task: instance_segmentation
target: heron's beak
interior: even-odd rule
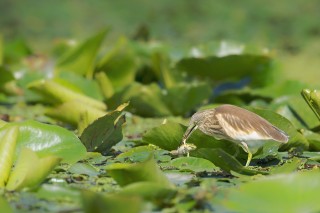
[[[183,136],[182,142],[181,145],[186,143],[186,141],[193,132],[194,131],[198,128],[198,125],[194,124],[192,125],[190,125],[187,129]]]

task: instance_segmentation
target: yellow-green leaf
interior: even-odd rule
[[[15,155],[15,151],[17,139],[19,131],[18,127],[14,126],[9,128],[5,130],[5,132],[0,139],[0,187],[4,187],[9,177],[10,172],[12,167],[13,161]]]
[[[39,158],[36,153],[31,150],[25,147],[21,152],[18,160],[13,171],[10,176],[6,188],[9,190],[20,190],[23,188],[33,188],[39,185],[47,176],[60,161],[61,159],[55,156],[48,156],[43,158]]]

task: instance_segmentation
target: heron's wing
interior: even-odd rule
[[[275,140],[279,142],[288,142],[288,136],[281,130],[274,126],[266,120],[255,114],[246,110],[239,108],[242,110],[236,113],[224,112],[217,112],[216,117],[219,122],[219,124],[224,130],[227,135],[231,138],[235,140],[241,140],[245,141],[254,140],[266,140],[271,139]]]

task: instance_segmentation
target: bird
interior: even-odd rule
[[[248,155],[245,167],[249,166],[252,158],[252,153],[249,148],[249,146],[254,146],[262,143],[267,140],[273,140],[282,143],[287,143],[289,139],[289,135],[287,133],[275,126],[265,119],[254,113],[240,107],[228,104],[224,104],[215,108],[199,111],[192,115],[189,125],[183,136],[182,141],[177,150],[178,153],[188,153],[189,157],[189,150],[195,149],[194,145],[185,143],[192,133],[197,129],[207,135],[212,136],[218,140],[223,139],[233,142],[241,146]]]

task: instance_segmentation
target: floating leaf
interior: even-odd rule
[[[307,149],[309,145],[308,141],[306,139],[302,134],[298,132],[291,122],[282,116],[272,111],[268,110],[253,108],[249,108],[249,110],[259,115],[267,120],[275,126],[287,133],[289,135],[289,139],[288,143],[284,144],[281,145],[280,150],[286,150],[290,148],[291,147],[300,147],[303,149]]]
[[[57,120],[70,124],[74,126],[78,126],[82,123],[82,119],[86,118],[86,123],[90,124],[91,123],[95,120],[107,114],[107,112],[103,110],[98,109],[89,105],[87,105],[80,101],[71,101],[63,103],[57,106],[48,108],[45,113],[48,116]]]
[[[17,141],[16,157],[20,152],[24,147],[26,147],[34,151],[41,157],[53,155],[61,158],[63,162],[73,163],[84,157],[86,152],[85,148],[81,142],[75,134],[63,128],[58,126],[45,124],[30,120],[30,121],[19,122],[13,123],[9,123],[0,129],[0,137],[1,139],[8,129],[12,127],[19,127],[19,135]]]
[[[120,38],[115,47],[103,57],[97,66],[97,71],[104,71],[112,83],[112,86],[116,89],[130,84],[134,82],[135,74],[137,68],[137,64],[136,59],[134,53],[132,49],[128,43],[128,40],[124,38]]]
[[[14,212],[10,205],[6,200],[4,197],[0,196],[0,212],[9,213],[14,213]]]
[[[168,187],[172,187],[172,185],[166,177],[162,172],[156,163],[151,154],[149,158],[149,159],[143,162],[133,164],[123,163],[115,163],[107,166],[106,170],[111,177],[113,177],[120,186],[125,186],[132,183],[141,182],[146,182],[144,181],[162,184],[164,186]]]
[[[308,104],[309,106],[313,111],[320,121],[320,92],[316,90],[311,91],[308,89],[303,89],[301,93],[303,97]]]
[[[63,85],[69,85],[65,87],[71,88],[73,87],[75,91],[83,94],[94,99],[101,101],[103,100],[103,96],[101,91],[97,82],[92,80],[93,79],[88,79],[73,72],[62,72],[55,79],[54,77],[54,81],[62,84]]]
[[[138,196],[143,198],[143,199],[161,203],[165,202],[169,202],[176,195],[177,191],[171,187],[165,186],[161,183],[153,182],[135,182],[124,187],[117,193],[121,195],[132,196]]]
[[[47,176],[60,161],[61,159],[57,157],[53,156],[48,156],[43,158],[39,158],[35,152],[27,148],[23,148],[21,152],[18,160],[16,164],[14,169],[10,175],[10,177],[6,186],[7,190],[20,190],[23,188],[33,188],[39,185]]]
[[[271,59],[266,56],[256,55],[244,54],[242,55],[231,55],[220,57],[213,56],[205,58],[185,58],[179,61],[176,65],[178,69],[187,73],[192,76],[197,76],[203,78],[209,78],[215,82],[224,81],[239,80],[245,77],[251,76],[251,85],[257,87],[266,85],[272,82],[273,78],[271,70]]]
[[[234,171],[240,174],[249,175],[263,174],[267,174],[267,172],[255,170],[253,170],[246,168],[235,158],[221,149],[212,149],[202,148],[191,152],[192,157],[193,156],[198,157],[206,159],[210,161],[215,165],[219,167],[223,170],[228,172],[233,171]]]
[[[270,173],[273,174],[281,174],[286,173],[288,174],[293,172],[298,171],[298,169],[302,164],[306,162],[306,159],[293,158],[286,162],[282,165],[277,167],[273,167]]]
[[[183,171],[192,171],[196,172],[207,171],[211,171],[216,169],[217,168],[213,163],[208,160],[202,158],[190,157],[180,157],[175,159],[174,159],[169,163],[173,166]]]
[[[320,204],[318,201],[318,192],[320,189],[320,175],[319,171],[313,171],[309,172],[305,172],[288,174],[276,175],[271,176],[243,184],[238,187],[228,190],[226,201],[221,201],[228,211],[244,212],[256,212],[258,211],[262,213],[267,212],[299,213],[302,212],[320,212]]]
[[[119,106],[116,110],[98,119],[88,126],[83,132],[80,138],[83,144],[84,144],[88,151],[93,151],[102,153],[107,154],[114,145],[121,141],[123,137],[122,130],[122,126],[125,122],[125,115],[122,115],[122,110],[129,104],[124,104]]]
[[[84,174],[90,176],[96,176],[100,173],[99,172],[96,168],[91,165],[87,163],[76,163],[72,165],[68,170],[70,172],[76,174]]]
[[[167,94],[164,96],[164,100],[168,108],[174,115],[184,115],[203,103],[208,100],[211,94],[211,89],[208,84],[181,84],[176,86],[172,86],[167,90]]]
[[[81,75],[85,75],[88,77],[92,77],[94,69],[94,65],[97,54],[100,47],[106,35],[108,30],[102,30],[102,31],[88,39],[74,48],[69,51],[59,59],[56,69],[57,69],[57,72],[66,71],[71,71],[77,73]]]
[[[168,122],[168,123],[161,125],[157,127],[153,128],[143,135],[143,142],[155,145],[163,149],[168,150],[173,150],[177,149],[180,144],[181,144],[183,135],[187,128],[180,124],[172,122]],[[199,130],[196,130],[188,139],[187,143],[194,144],[198,148],[220,148],[230,153],[235,153],[239,151],[239,147],[235,144],[231,142],[224,140],[217,140],[213,137],[206,135]]]
[[[104,72],[99,72],[95,74],[95,78],[100,87],[102,93],[105,98],[108,99],[113,96],[114,92],[114,88],[113,88],[111,80],[108,77]]]
[[[164,116],[171,115],[169,108],[165,104],[162,99],[163,99],[163,95],[161,90],[158,85],[154,84],[147,85],[143,85],[138,83],[132,83],[121,91],[115,93],[113,97],[107,102],[111,107],[115,107],[115,104],[119,104],[130,101],[130,107],[127,109],[132,113],[147,117]]]
[[[76,92],[56,82],[49,80],[39,80],[41,81],[32,82],[29,86],[30,89],[38,93],[55,104],[59,104],[72,101],[77,101],[85,105],[89,105],[96,108],[101,110],[105,110],[106,109],[106,105],[104,103],[80,93]]]
[[[82,196],[84,211],[86,213],[97,213],[114,212],[139,213],[142,211],[142,200],[138,197],[131,196],[117,195],[104,195],[89,191],[84,191],[82,192]]]
[[[19,132],[19,131],[18,127],[14,126],[9,128],[5,130],[3,134],[0,138],[0,169],[1,173],[0,178],[0,188],[5,186],[9,177],[13,163],[13,160],[15,155],[15,151],[17,139]]]

